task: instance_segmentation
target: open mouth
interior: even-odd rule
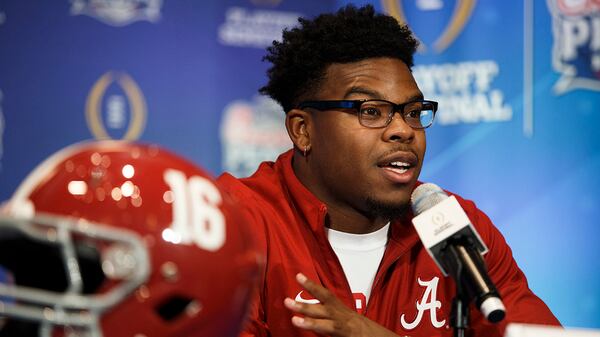
[[[383,176],[394,183],[406,183],[410,182],[415,171],[414,169],[418,161],[415,155],[409,152],[402,153],[398,153],[383,160],[377,166],[382,169]]]
[[[401,174],[402,174],[408,171],[412,166],[410,163],[399,161],[395,161],[381,167],[388,169],[396,173]]]

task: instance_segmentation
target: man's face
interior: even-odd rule
[[[410,200],[410,195],[420,173],[426,148],[425,130],[415,130],[405,123],[400,114],[396,113],[388,126],[381,128],[367,128],[360,124],[357,115],[335,109],[326,111],[313,111],[309,161],[312,183],[309,187],[320,199],[330,206],[351,208],[369,215],[374,215],[383,209],[384,213],[405,208]],[[380,99],[387,100],[398,104],[423,98],[409,69],[401,60],[389,58],[374,58],[353,63],[333,64],[326,69],[326,75],[318,94],[310,99],[319,100],[347,100]]]

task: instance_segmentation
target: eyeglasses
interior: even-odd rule
[[[417,100],[400,104],[396,104],[390,101],[382,100],[369,99],[367,100],[338,100],[316,101],[306,101],[299,103],[298,109],[313,108],[322,111],[337,109],[353,109],[352,113],[357,114],[360,124],[368,128],[382,128],[389,125],[395,112],[399,112],[405,122],[414,129],[424,129],[432,125],[438,105],[438,102],[426,100]]]

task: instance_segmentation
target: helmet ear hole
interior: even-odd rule
[[[188,312],[188,308],[192,304],[197,302],[193,301],[194,300],[188,297],[178,296],[172,296],[161,304],[156,309],[157,314],[165,321],[172,321],[178,318],[183,314]]]

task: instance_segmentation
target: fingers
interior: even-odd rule
[[[296,314],[291,319],[292,324],[300,329],[312,331],[318,334],[339,337],[353,336],[359,334],[362,336],[398,336],[391,331],[383,327],[352,310],[348,307],[331,292],[322,286],[311,280],[300,272],[296,277],[297,282],[306,290],[312,294],[320,303],[314,304],[295,301],[290,298],[285,298],[284,306]]]
[[[317,319],[306,317],[302,317],[294,316],[292,319],[292,324],[299,328],[305,329],[306,330],[310,330],[320,334],[326,335],[330,335],[336,332],[336,329],[334,321],[325,319]]]
[[[296,278],[297,282],[301,285],[310,293],[317,299],[324,304],[337,300],[335,296],[332,295],[330,291],[320,285],[309,279],[302,273],[297,273]]]
[[[331,334],[335,329],[334,321],[332,320],[326,307],[321,304],[309,304],[297,302],[287,297],[284,301],[284,305],[289,309],[296,313],[304,315],[304,317],[297,316],[293,316],[291,320],[293,325],[301,329],[310,330],[322,334]]]
[[[329,318],[330,315],[326,307],[320,304],[309,304],[297,302],[290,298],[285,298],[284,305],[293,312],[298,313],[315,318]]]

